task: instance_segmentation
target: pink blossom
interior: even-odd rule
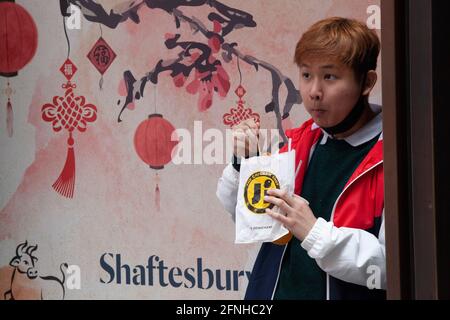
[[[215,67],[218,69],[213,73],[212,80],[213,86],[218,90],[219,96],[224,97],[226,96],[230,88],[229,76],[228,75],[222,66],[219,65]]]
[[[196,51],[197,52],[192,52],[190,56],[189,62],[193,63],[194,62],[195,62],[200,55],[200,53]]]
[[[164,38],[165,36],[166,41],[167,40],[175,38],[175,35],[171,33],[165,33]]]
[[[215,33],[219,33],[222,29],[222,25],[216,20],[213,21],[213,27],[214,25],[213,29]]]
[[[173,77],[173,81],[176,87],[182,87],[184,84],[187,78],[188,77],[185,77],[183,73],[181,73]]]
[[[229,77],[224,68],[220,65],[216,65],[216,70],[213,72],[207,72],[201,73],[197,70],[195,70],[195,76],[193,80],[186,86],[186,91],[191,94],[198,94],[198,109],[201,111],[205,111],[211,107],[213,100],[213,95],[214,91],[217,91],[220,97],[225,97],[229,91],[230,87]]]
[[[213,98],[212,93],[213,87],[211,81],[202,81],[200,85],[199,95],[198,100],[198,107],[201,112],[205,111],[211,107]]]
[[[213,53],[218,53],[220,50],[220,46],[221,44],[219,38],[215,35],[212,36],[212,37],[208,39],[208,45],[211,49]]]

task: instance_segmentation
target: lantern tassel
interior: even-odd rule
[[[158,210],[158,213],[161,208],[160,197],[160,193],[158,184],[156,184],[155,191],[155,205],[157,212]]]
[[[8,135],[10,137],[12,137],[13,133],[13,124],[14,120],[13,113],[12,105],[9,99],[8,98],[7,107],[7,115],[6,120]]]
[[[74,189],[75,183],[75,159],[74,146],[73,148],[74,141],[72,137],[72,133],[70,131],[70,136],[68,140],[68,150],[65,164],[63,170],[58,178],[52,186],[59,194],[68,198],[73,198]]]
[[[155,191],[155,206],[157,211],[159,212],[160,210],[160,189],[158,184],[156,184]]]

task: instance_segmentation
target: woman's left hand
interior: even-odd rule
[[[301,197],[295,194],[291,196],[288,195],[287,190],[271,189],[267,191],[267,196],[263,197],[265,201],[273,204],[279,208],[280,212],[278,213],[270,209],[266,209],[266,213],[283,224],[293,235],[301,241],[307,236],[317,220],[309,206],[309,203]]]

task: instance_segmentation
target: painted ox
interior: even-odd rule
[[[53,276],[40,276],[36,267],[37,257],[33,255],[33,252],[37,250],[38,245],[32,246],[28,246],[27,240],[23,243],[18,245],[16,249],[16,256],[10,261],[10,266],[14,268],[11,279],[10,289],[4,293],[4,298],[9,300],[22,299],[39,299],[43,300],[52,299],[64,299],[65,295],[65,289],[64,285],[65,279],[65,273],[64,269],[67,269],[67,263],[61,263],[60,268],[62,275],[62,280]]]

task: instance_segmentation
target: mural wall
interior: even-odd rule
[[[41,1],[25,0],[0,6],[0,34],[9,33],[9,40],[1,43],[0,67],[0,299],[239,299],[243,297],[258,245],[234,245],[234,223],[215,197],[217,180],[231,155],[225,130],[243,119],[253,117],[264,128],[279,134],[280,144],[285,141],[284,130],[307,120],[298,92],[297,69],[292,59],[295,45],[302,32],[315,21],[330,16],[356,17],[377,29],[379,0],[282,0],[276,1],[254,0],[157,0],[127,1],[55,0]],[[372,102],[381,103],[380,80],[371,98]]]

